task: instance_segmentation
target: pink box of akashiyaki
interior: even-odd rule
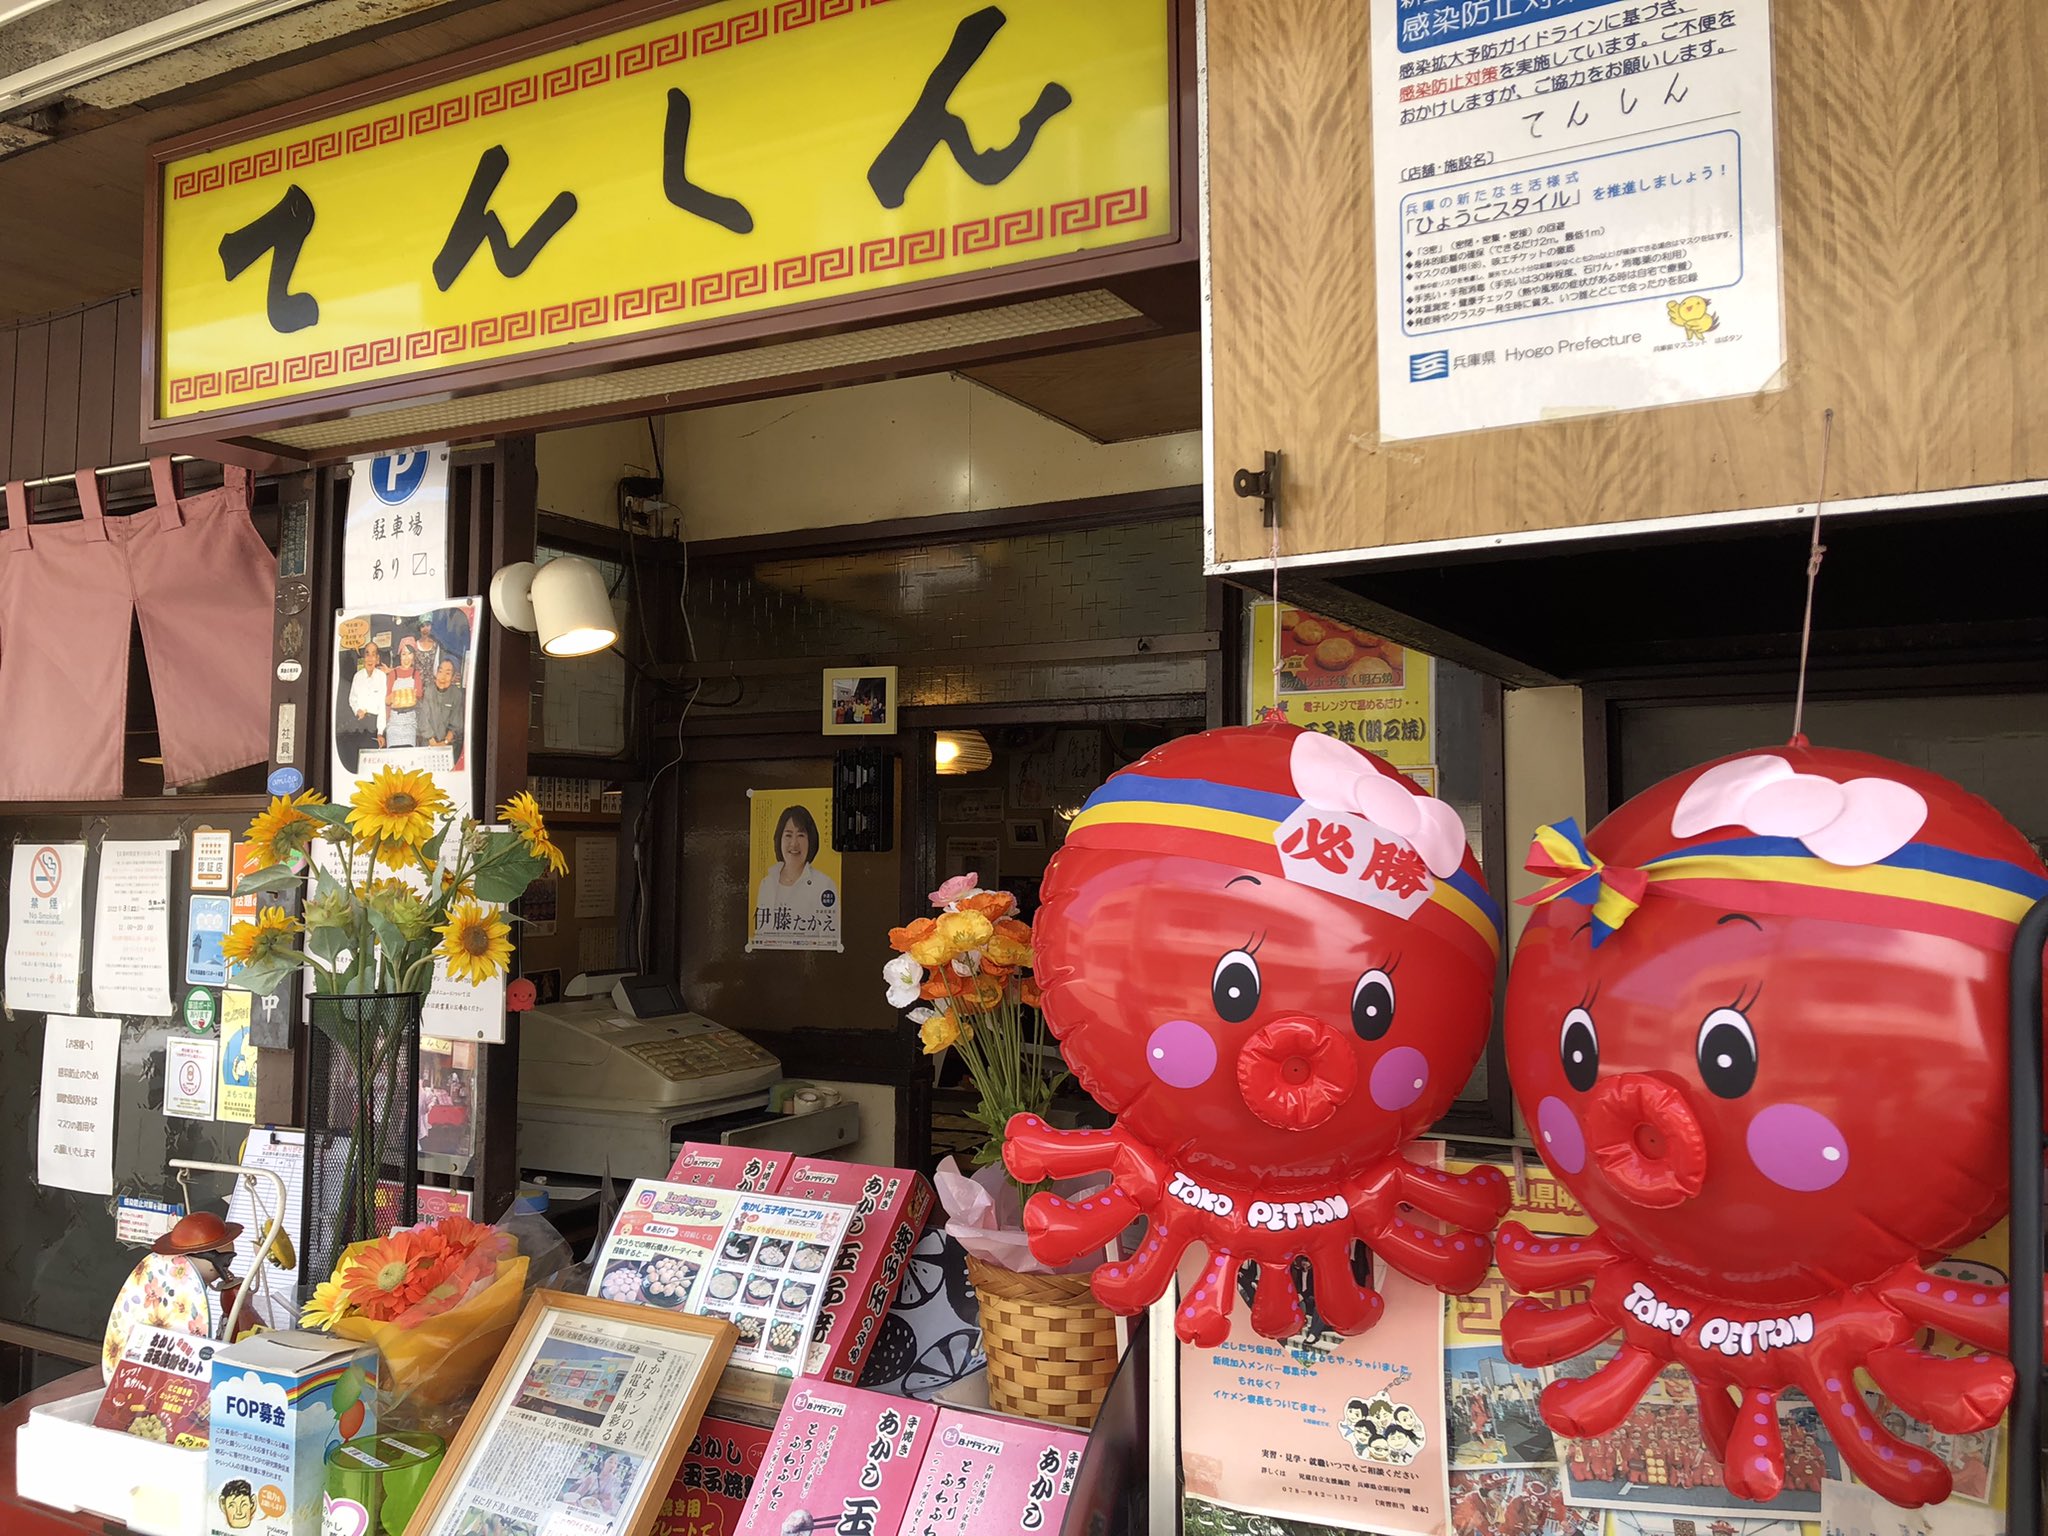
[[[936,1199],[928,1182],[916,1172],[799,1157],[792,1162],[777,1192],[785,1198],[811,1200],[850,1207],[855,1214],[831,1267],[803,1374],[844,1384],[857,1383]]]
[[[789,1153],[717,1144],[686,1143],[682,1144],[666,1181],[671,1183],[752,1193],[774,1193],[789,1161]]]
[[[995,1531],[1058,1532],[1075,1485],[1088,1437],[1078,1430],[1005,1418],[998,1419],[948,1408],[941,1410],[932,1443],[925,1456],[902,1531],[917,1536],[976,1536]]]
[[[783,1407],[736,1532],[752,1536],[830,1536],[836,1532],[898,1532],[940,1411],[917,1401],[803,1379],[794,1385]]]

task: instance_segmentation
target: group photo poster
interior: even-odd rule
[[[386,766],[429,772],[459,812],[472,813],[468,754],[475,722],[472,678],[480,599],[469,597],[410,609],[367,611],[339,610],[336,621],[332,800],[346,804],[357,783]]]

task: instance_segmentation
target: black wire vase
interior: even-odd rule
[[[317,994],[311,999],[308,1045],[307,1159],[300,1276],[307,1288],[327,1279],[340,1253],[353,1243],[383,1235],[417,1220],[418,1081],[422,996],[416,992],[369,994]]]

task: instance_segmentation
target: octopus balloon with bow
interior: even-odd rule
[[[1507,1049],[1516,1098],[1547,1162],[1598,1225],[1586,1239],[1541,1240],[1514,1223],[1500,1230],[1499,1264],[1518,1291],[1590,1287],[1590,1300],[1555,1309],[1525,1300],[1503,1320],[1504,1350],[1520,1365],[1554,1364],[1620,1334],[1619,1353],[1584,1379],[1558,1379],[1542,1395],[1542,1416],[1561,1435],[1595,1438],[1617,1427],[1666,1363],[1678,1362],[1696,1381],[1702,1427],[1738,1496],[1768,1501],[1785,1483],[1775,1397],[1796,1386],[1813,1401],[1852,1471],[1892,1503],[1914,1508],[1946,1497],[1951,1474],[1936,1456],[1889,1433],[1856,1386],[1859,1367],[1899,1406],[1947,1434],[1996,1424],[2012,1390],[2006,1290],[1942,1278],[1927,1267],[1999,1220],[2007,1191],[2007,964],[2017,920],[2048,885],[2028,842],[1988,805],[1940,777],[1877,758],[1795,744],[1690,770],[1637,796],[1584,838],[1570,822],[1538,832],[1529,868],[1551,877],[1514,957],[1506,1005]],[[1970,1345],[1959,1358],[1921,1348],[1929,1328]]]
[[[1009,1124],[1004,1161],[1020,1181],[1110,1172],[1107,1191],[1075,1203],[1040,1193],[1025,1211],[1033,1253],[1056,1265],[1101,1248],[1141,1215],[1149,1228],[1134,1258],[1095,1270],[1094,1292],[1112,1310],[1133,1314],[1161,1296],[1190,1244],[1204,1243],[1210,1261],[1175,1319],[1179,1337],[1203,1345],[1223,1341],[1241,1264],[1258,1264],[1251,1319],[1262,1335],[1284,1339],[1303,1326],[1292,1261],[1308,1259],[1320,1316],[1338,1333],[1362,1333],[1380,1316],[1381,1298],[1354,1276],[1352,1246],[1362,1239],[1395,1269],[1451,1292],[1480,1282],[1492,1258],[1486,1234],[1504,1211],[1508,1190],[1497,1174],[1451,1176],[1411,1164],[1399,1149],[1446,1109],[1476,1064],[1489,1031],[1500,928],[1456,813],[1371,756],[1328,737],[1277,722],[1180,738],[1112,777],[1089,801],[1049,869],[1034,943],[1046,1017],[1081,1085],[1120,1119],[1110,1131],[1062,1131],[1023,1115]]]

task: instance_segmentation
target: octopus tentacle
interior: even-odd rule
[[[1164,1295],[1183,1254],[1196,1236],[1192,1224],[1178,1232],[1169,1218],[1152,1217],[1146,1237],[1131,1259],[1097,1268],[1093,1278],[1093,1291],[1101,1303],[1120,1315],[1134,1315]]]
[[[1112,1130],[1062,1130],[1048,1125],[1036,1115],[1018,1114],[1006,1124],[1003,1160],[1011,1175],[1024,1183],[1110,1171],[1115,1167],[1120,1153],[1128,1151],[1128,1144]]]
[[[1589,1302],[1556,1309],[1530,1299],[1513,1304],[1502,1319],[1501,1332],[1503,1351],[1510,1362],[1527,1367],[1550,1365],[1587,1351],[1618,1331],[1614,1324],[1596,1312]]]
[[[1767,1502],[1783,1492],[1785,1477],[1783,1446],[1773,1391],[1745,1387],[1739,1409],[1732,1410],[1732,1423],[1726,1433],[1712,1442],[1722,1460],[1725,1485],[1739,1497],[1756,1502]],[[1715,1389],[1723,1404],[1729,1403],[1724,1391]],[[1703,1419],[1705,1414],[1705,1392],[1701,1394]]]
[[[1493,1260],[1490,1241],[1484,1234],[1460,1230],[1441,1236],[1396,1217],[1383,1224],[1367,1224],[1360,1234],[1388,1264],[1405,1275],[1449,1294],[1473,1290],[1483,1279]]]
[[[1626,1419],[1663,1366],[1661,1361],[1647,1350],[1634,1344],[1624,1344],[1614,1358],[1598,1366],[1591,1376],[1581,1379],[1558,1379],[1545,1389],[1540,1402],[1543,1416],[1553,1429],[1571,1438],[1594,1438],[1611,1432]]]
[[[1300,1331],[1306,1321],[1306,1314],[1295,1282],[1291,1263],[1283,1262],[1258,1265],[1253,1299],[1252,1322],[1255,1331],[1265,1338],[1285,1339]]]
[[[1385,1306],[1379,1293],[1368,1283],[1360,1283],[1351,1264],[1348,1237],[1317,1243],[1306,1250],[1313,1274],[1317,1312],[1334,1331],[1350,1337],[1366,1331],[1379,1321]]]
[[[1229,1252],[1213,1251],[1209,1262],[1191,1290],[1183,1295],[1175,1324],[1176,1335],[1184,1342],[1205,1348],[1219,1345],[1227,1339],[1240,1259]]]
[[[1908,1413],[1946,1434],[1965,1434],[1987,1429],[1999,1421],[2010,1399],[2015,1379],[2014,1369],[2006,1359],[1983,1353],[1958,1359],[1939,1355],[1904,1344],[1872,1352],[1863,1365],[1881,1390]]]
[[[1884,1427],[1854,1386],[1852,1363],[1840,1360],[1801,1361],[1797,1367],[1798,1382],[1819,1409],[1846,1464],[1882,1497],[1906,1509],[1942,1501],[1951,1490],[1952,1480],[1947,1467],[1929,1449],[1899,1440]]]
[[[1083,1254],[1101,1249],[1145,1213],[1136,1200],[1114,1183],[1106,1189],[1075,1203],[1050,1193],[1040,1193],[1027,1202],[1024,1213],[1024,1226],[1034,1255],[1047,1264],[1063,1265]]]
[[[1501,1225],[1496,1242],[1496,1257],[1504,1275],[1514,1289],[1526,1293],[1548,1291],[1590,1279],[1598,1269],[1619,1256],[1609,1243],[1596,1234],[1558,1239],[1540,1238],[1520,1223],[1512,1222]]]
[[[1885,1302],[1916,1322],[1939,1329],[1979,1348],[2003,1352],[2009,1350],[2010,1294],[2008,1287],[1986,1287],[1930,1274],[1917,1266],[1907,1266],[1883,1284],[1878,1293]]]
[[[1490,1230],[1508,1210],[1512,1194],[1506,1178],[1495,1168],[1481,1168],[1462,1175],[1405,1163],[1398,1176],[1398,1198],[1425,1214],[1462,1228]]]
[[[1730,1396],[1731,1382],[1694,1373],[1690,1373],[1694,1382],[1698,1414],[1704,1441],[1718,1456],[1723,1455],[1735,1428],[1738,1407],[1736,1399]]]

